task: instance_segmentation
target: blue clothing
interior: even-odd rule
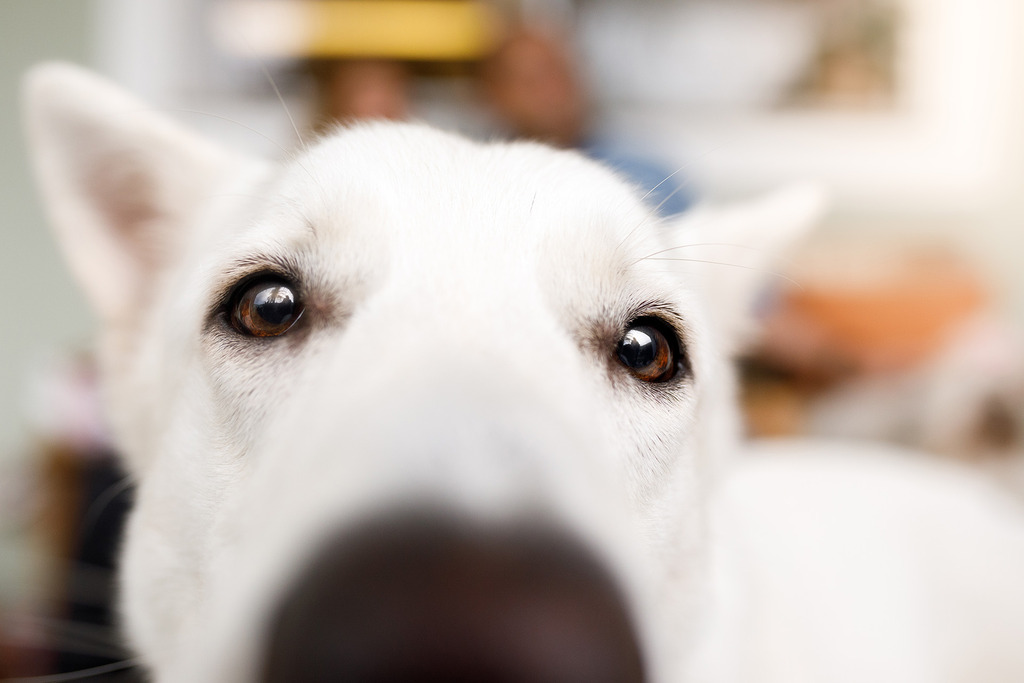
[[[581,147],[581,151],[588,157],[604,164],[634,184],[644,193],[650,193],[646,200],[662,217],[670,217],[683,212],[693,204],[694,198],[689,190],[684,187],[685,176],[680,172],[674,173],[675,169],[669,169],[652,160],[624,151],[605,142],[591,140]]]

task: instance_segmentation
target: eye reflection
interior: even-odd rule
[[[240,331],[253,336],[264,337],[280,336],[289,330],[302,314],[302,307],[292,287],[284,282],[269,280],[264,280],[247,287],[236,299],[232,313],[233,324]]]
[[[260,290],[253,299],[252,306],[256,313],[262,320],[271,325],[279,325],[287,323],[295,313],[295,298],[293,292],[285,286],[276,286]]]
[[[678,342],[674,345],[669,338],[670,331],[666,333],[659,329],[666,325],[640,320],[630,326],[618,344],[616,352],[618,360],[640,380],[654,383],[668,381],[675,376],[679,363],[676,350]]]

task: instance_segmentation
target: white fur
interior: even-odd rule
[[[100,80],[71,66],[38,67],[27,80],[27,123],[41,184],[65,253],[104,323],[99,350],[109,415],[139,490],[124,553],[122,604],[127,636],[159,683],[250,681],[269,604],[326,530],[404,501],[438,501],[483,518],[545,515],[590,541],[625,586],[656,680],[717,682],[794,681],[1024,681],[1024,534],[1020,514],[964,473],[936,472],[903,456],[820,455],[835,446],[789,444],[786,455],[741,457],[728,354],[747,327],[746,314],[765,269],[818,215],[822,201],[814,189],[793,189],[745,206],[702,210],[672,225],[662,224],[615,175],[573,154],[530,144],[479,144],[417,125],[370,124],[337,131],[282,165],[249,160],[191,136]],[[275,260],[287,262],[316,296],[305,335],[256,344],[208,321],[211,310],[233,281]],[[617,366],[600,329],[621,329],[629,317],[656,305],[677,314],[693,366],[693,378],[651,389]]]

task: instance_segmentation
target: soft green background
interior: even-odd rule
[[[3,222],[0,235],[0,353],[0,466],[23,453],[26,447],[25,388],[31,374],[56,353],[87,344],[91,327],[90,313],[64,270],[43,218],[29,170],[20,125],[19,91],[22,74],[34,63],[48,59],[67,59],[88,65],[92,60],[89,43],[94,11],[94,0],[0,0],[0,212]]]

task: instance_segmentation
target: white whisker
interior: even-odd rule
[[[688,167],[688,163],[680,166],[674,171],[645,193],[641,199],[641,201],[645,201],[649,196],[655,192],[663,185]]]
[[[683,249],[705,247],[724,247],[741,249],[760,253],[764,253],[764,249],[747,245],[731,243],[696,242],[665,248],[639,258],[632,262],[631,265],[644,261],[663,254]]]
[[[259,66],[263,74],[271,86],[298,140],[300,145],[304,150],[308,149],[304,139],[283,97],[275,80],[263,61],[256,58]]]
[[[803,289],[803,285],[792,278],[780,272],[741,264],[719,261],[678,257],[650,257],[640,260],[655,261],[688,262],[733,267],[758,272],[768,276],[778,278],[790,283],[798,288]]]
[[[120,661],[67,673],[16,678],[6,679],[3,683],[62,683],[82,680],[110,673],[127,670],[138,665],[139,659],[128,659]]]
[[[126,476],[107,487],[102,493],[93,500],[82,519],[79,533],[83,536],[91,532],[93,527],[107,507],[120,495],[131,488],[133,481],[132,476]]]
[[[663,205],[682,190],[687,188],[692,184],[689,177],[681,184],[660,202],[657,206],[652,209],[648,215],[635,226],[630,231],[617,245],[617,249],[624,247],[628,242],[640,229],[646,225],[651,218],[659,216],[659,212]],[[686,168],[688,166],[682,166],[667,177],[643,196],[642,200],[646,200],[655,190],[674,176]]]

